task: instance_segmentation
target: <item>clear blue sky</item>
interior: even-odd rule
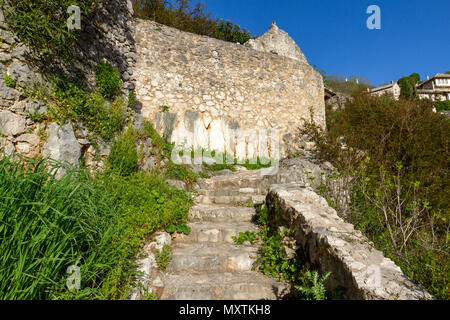
[[[209,11],[217,18],[225,18],[251,31],[253,35],[260,35],[266,32],[272,21],[276,21],[278,26],[289,34],[301,48],[310,63],[323,69],[329,74],[342,74],[348,76],[363,76],[370,80],[373,85],[397,80],[401,77],[416,72],[420,74],[422,79],[429,75],[450,70],[450,0],[278,0],[204,0]],[[369,15],[365,13],[369,5],[378,5],[381,10],[381,30],[370,30],[365,26]]]

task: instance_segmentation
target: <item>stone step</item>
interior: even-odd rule
[[[209,243],[177,243],[173,249],[173,256],[171,261],[167,268],[167,273],[181,273],[186,274],[186,272],[198,273],[205,272],[239,272],[250,271],[258,255],[258,248],[251,246],[238,246],[229,244]]]
[[[198,195],[209,196],[239,196],[243,195],[247,196],[258,195],[262,195],[267,194],[263,191],[265,190],[261,190],[258,188],[239,188],[235,189],[216,189],[218,190],[211,189],[213,190],[207,189],[200,189],[196,190],[196,191]]]
[[[189,221],[198,222],[202,221],[217,222],[251,222],[256,213],[254,208],[233,206],[217,205],[211,205],[197,204],[191,208],[189,215]]]
[[[266,196],[264,195],[250,195],[240,194],[242,195],[224,196],[213,196],[201,195],[197,196],[195,202],[198,204],[224,204],[233,205],[231,204],[240,205],[253,204],[264,203]]]
[[[251,231],[256,233],[260,230],[255,224],[248,222],[232,223],[234,222],[195,222],[189,224],[192,232],[188,235],[177,235],[176,242],[198,242],[227,243],[234,244],[233,237],[238,237],[241,232]]]
[[[264,175],[266,171],[262,170],[258,170],[242,172],[235,173],[228,175],[222,175],[213,177],[209,179],[199,179],[197,183],[201,189],[215,190],[226,189],[254,188],[267,188],[268,186],[267,180]]]
[[[164,282],[165,287],[160,300],[274,300],[282,298],[289,293],[289,285],[276,281],[257,272],[244,272],[240,273],[209,273],[191,274],[169,275]]]

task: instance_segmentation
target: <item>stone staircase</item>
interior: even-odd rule
[[[264,202],[265,198],[264,178],[261,171],[243,171],[235,173],[230,173],[199,181],[197,191],[196,205],[191,209],[189,220],[191,231],[189,235],[178,235],[172,243],[173,257],[166,270],[162,300],[273,300],[282,298],[288,292],[288,285],[277,281],[256,271],[252,271],[252,267],[258,255],[259,244],[252,245],[248,243],[243,245],[235,245],[232,238],[242,232],[249,231],[258,232],[258,226],[251,221],[256,211],[247,204]]]

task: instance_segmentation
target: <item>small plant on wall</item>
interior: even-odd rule
[[[99,93],[105,98],[110,99],[116,96],[119,92],[122,85],[120,74],[117,68],[106,62],[100,62],[97,66],[95,70],[95,76],[97,88]]]

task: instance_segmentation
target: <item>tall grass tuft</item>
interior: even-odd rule
[[[141,245],[151,233],[168,225],[185,221],[192,200],[189,195],[170,186],[161,178],[140,172],[124,178],[114,173],[104,176],[92,177],[84,170],[73,170],[59,180],[46,168],[43,162],[32,160],[25,160],[16,163],[4,156],[0,161],[0,299],[126,299],[136,273],[135,259]],[[81,288],[69,290],[66,284],[68,279],[67,268],[73,265],[80,267],[81,281]]]

